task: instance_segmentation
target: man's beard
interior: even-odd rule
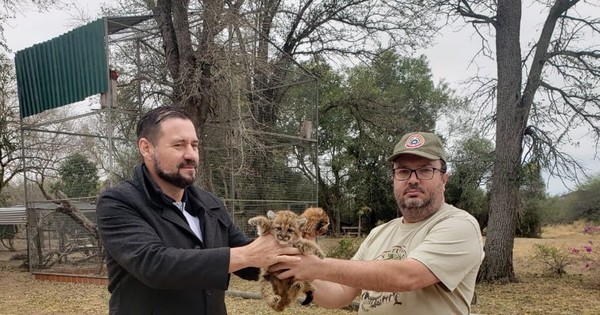
[[[438,192],[434,190],[426,192],[430,195],[424,199],[416,198],[412,198],[404,199],[397,195],[395,197],[399,210],[399,216],[402,215],[410,222],[418,222],[429,217],[439,210],[441,206],[439,202]],[[417,185],[410,185],[405,189],[418,189],[423,192],[422,188]],[[442,183],[436,189],[442,190],[443,195]]]
[[[195,180],[195,172],[191,178],[187,178],[180,174],[179,170],[183,167],[188,167],[190,166],[197,167],[197,163],[193,160],[185,160],[179,164],[176,173],[168,173],[161,169],[159,166],[158,156],[154,155],[153,158],[154,170],[158,176],[158,177],[171,184],[177,187],[181,188],[185,188],[193,184]]]

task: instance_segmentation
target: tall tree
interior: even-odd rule
[[[516,280],[513,267],[512,255],[519,203],[518,196],[522,161],[533,158],[526,149],[532,149],[535,155],[539,156],[541,165],[553,173],[573,177],[580,167],[568,154],[560,154],[559,145],[569,140],[569,130],[579,127],[587,128],[598,144],[600,137],[600,91],[594,87],[600,75],[600,57],[597,44],[585,40],[600,34],[600,18],[587,16],[589,7],[598,7],[594,1],[571,0],[536,1],[545,17],[539,36],[526,52],[522,51],[521,40],[522,0],[459,1],[433,0],[426,3],[445,10],[450,15],[457,14],[475,27],[486,45],[481,51],[495,55],[497,77],[479,90],[495,106],[493,118],[496,142],[494,154],[494,168],[492,177],[490,209],[486,242],[486,256],[480,270],[479,280],[494,282],[511,282]],[[489,40],[486,34],[495,34],[494,41]],[[536,95],[543,97],[536,100]],[[488,46],[492,42],[493,49]]]
[[[280,117],[282,106],[281,100],[290,85],[289,72],[292,65],[299,59],[319,55],[326,58],[335,57],[353,56],[369,60],[376,54],[379,47],[393,48],[402,47],[413,47],[423,44],[434,29],[433,16],[424,14],[418,9],[410,10],[400,2],[383,2],[367,0],[329,1],[300,0],[302,1],[253,1],[249,3],[250,11],[257,14],[243,14],[243,22],[248,25],[255,25],[257,47],[255,51],[241,52],[253,56],[253,64],[249,89],[249,95],[252,106],[256,129],[269,132]],[[261,169],[268,168],[263,159],[257,159],[252,164],[254,168]]]
[[[363,58],[371,56],[380,47],[400,47],[409,50],[425,43],[434,30],[433,16],[422,13],[422,9],[410,9],[400,3],[369,0],[335,1],[294,0],[284,1],[219,1],[215,0],[183,1],[156,0],[152,1],[122,0],[121,4],[126,3],[131,5],[143,3],[154,14],[161,36],[166,74],[162,79],[169,84],[171,102],[186,108],[196,121],[201,141],[205,139],[207,119],[223,113],[232,103],[233,96],[241,92],[250,104],[252,128],[262,131],[272,131],[281,111],[281,101],[288,87],[294,84],[288,75],[293,65],[298,59],[319,54],[355,56]],[[210,186],[210,171],[205,165],[206,161],[205,146],[201,142],[200,155],[201,181],[204,186]],[[230,117],[220,117],[220,122],[231,121]],[[128,6],[131,13],[134,7]]]
[[[172,82],[172,92],[171,99],[173,103],[186,109],[196,123],[199,138],[200,170],[200,181],[205,186],[209,185],[207,174],[209,174],[205,166],[204,136],[204,126],[209,114],[218,104],[222,98],[216,90],[217,82],[224,78],[216,72],[216,60],[219,49],[217,41],[219,34],[225,29],[227,19],[225,15],[224,2],[216,0],[199,1],[199,20],[196,27],[192,25],[189,12],[190,0],[176,1],[158,0],[156,1],[147,1],[154,15],[161,34],[166,66]]]
[[[12,179],[22,171],[21,149],[19,131],[18,111],[16,101],[16,83],[14,70],[11,61],[2,53],[0,53],[0,195]]]

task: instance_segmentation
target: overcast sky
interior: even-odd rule
[[[101,3],[111,1],[89,0],[72,0],[75,4],[66,8],[39,13],[33,10],[24,11],[6,25],[5,30],[5,35],[9,48],[14,52],[51,39],[64,33],[77,26],[75,16],[86,16],[94,20],[99,17],[99,7]],[[459,92],[464,88],[459,84],[474,75],[478,67],[480,72],[489,74],[495,71],[493,62],[477,59],[477,66],[469,65],[473,57],[480,47],[480,41],[473,33],[470,28],[466,27],[461,31],[456,33],[449,30],[445,32],[435,40],[431,48],[423,51],[428,57],[431,69],[437,81],[442,79]],[[600,174],[600,157],[595,157],[595,150],[591,143],[591,138],[582,131],[576,133],[573,140],[582,144],[578,147],[573,146],[565,148],[573,156],[581,161],[583,165],[589,169],[591,174]],[[525,6],[522,26],[523,34],[522,45],[526,45],[528,40],[537,36],[542,15],[539,8]],[[559,179],[550,178],[548,182],[548,192],[552,195],[562,194],[570,188],[575,188],[574,183],[568,183],[568,188],[563,185]],[[600,7],[588,8],[583,9],[599,13],[595,16],[600,16]],[[589,38],[595,41],[600,42],[600,38]],[[70,11],[75,7],[80,9],[76,11]]]

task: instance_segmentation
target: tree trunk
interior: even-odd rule
[[[27,229],[28,251],[28,265],[30,271],[34,271],[39,268],[40,268],[43,255],[42,246],[42,239],[43,231],[40,225],[38,213],[29,204],[26,209],[27,213]]]
[[[579,1],[556,0],[550,10],[537,43],[536,50],[522,95],[522,69],[520,41],[521,0],[502,0],[498,2],[497,20],[494,25],[496,30],[497,67],[498,79],[496,121],[496,144],[489,216],[485,249],[486,256],[481,267],[478,277],[479,281],[506,283],[516,281],[512,258],[515,234],[518,221],[518,194],[519,190],[522,148],[523,139],[534,97],[541,83],[541,74],[546,61],[550,42],[558,19]]]
[[[215,54],[219,52],[214,41],[223,26],[219,22],[223,12],[222,2],[213,0],[203,2],[205,9],[202,14],[202,25],[197,32],[198,42],[196,48],[194,49],[188,12],[189,0],[177,1],[169,1],[159,0],[152,9],[161,33],[166,59],[166,64],[173,81],[173,91],[172,100],[174,105],[185,108],[196,125],[199,141],[198,183],[205,189],[212,191],[209,168],[206,162],[204,143],[205,124],[212,109],[217,106],[219,96],[215,87],[220,78],[215,78]]]
[[[494,169],[492,178],[491,197],[485,249],[486,256],[481,267],[478,280],[489,282],[516,282],[513,266],[513,254],[514,238],[517,221],[518,193],[519,189],[519,174],[523,135],[527,121],[528,108],[523,107],[521,101],[521,86],[522,78],[520,36],[521,0],[498,0],[497,20],[495,24],[496,36],[498,86],[497,94],[496,129],[496,146],[494,155]]]

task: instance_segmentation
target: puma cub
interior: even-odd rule
[[[309,219],[305,217],[301,217],[291,211],[285,210],[275,211],[268,211],[267,216],[257,216],[249,219],[248,223],[257,227],[258,233],[260,235],[272,234],[280,244],[291,246],[298,248],[302,254],[312,254],[322,258],[326,256],[317,244],[313,241],[302,238],[303,228]],[[297,281],[293,279],[278,279],[275,274],[268,272],[268,268],[262,268],[259,281],[263,298],[271,308],[277,311],[281,311],[295,301],[301,292],[314,291],[313,287],[309,282],[303,281]]]

